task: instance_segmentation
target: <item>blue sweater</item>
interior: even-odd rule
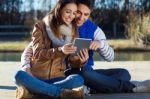
[[[80,28],[79,26],[79,34],[80,38],[88,38],[94,40],[94,32],[96,31],[97,27],[91,20],[87,20]],[[89,58],[87,63],[85,67],[87,68],[91,68],[94,64],[93,59],[93,51],[91,50],[89,50]]]

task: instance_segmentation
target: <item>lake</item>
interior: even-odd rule
[[[150,61],[150,52],[116,52],[115,55],[115,61]],[[13,53],[15,52],[10,53],[6,52],[8,53],[0,53],[0,61],[20,61],[21,54],[22,53],[18,52]],[[98,54],[95,54],[94,57],[95,60],[97,61],[101,59]]]

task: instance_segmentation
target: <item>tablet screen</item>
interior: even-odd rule
[[[82,49],[85,48],[89,49],[91,41],[92,41],[92,39],[78,38],[76,38],[74,42],[74,46],[78,47],[77,48],[76,54],[77,53]]]

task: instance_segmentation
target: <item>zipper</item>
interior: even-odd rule
[[[51,73],[52,69],[51,71],[52,67],[53,59],[51,61],[50,67],[48,68],[49,70],[48,79],[52,78],[51,77]]]

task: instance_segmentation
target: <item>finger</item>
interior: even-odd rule
[[[76,50],[77,48],[78,47],[70,46],[66,46],[65,49],[72,50]]]
[[[93,41],[91,45],[91,50],[95,50],[95,49],[97,45],[97,43]]]
[[[65,45],[69,47],[70,45],[70,47],[74,45],[72,43],[69,43]]]
[[[92,47],[92,50],[97,50],[98,46],[95,42]]]
[[[76,47],[70,48],[67,47],[63,49],[66,51],[76,51]]]
[[[82,52],[83,55],[82,58],[84,61],[84,62],[87,61],[88,57],[88,50],[87,49],[83,49]]]
[[[84,49],[84,54],[86,58],[88,55],[88,49]]]
[[[80,52],[80,55],[83,61],[85,60],[84,51],[84,50],[83,48]]]
[[[65,51],[76,51],[76,49],[68,48],[70,49],[65,49]]]
[[[82,63],[82,59],[80,55],[79,54],[78,52],[77,55],[79,58]]]
[[[83,55],[84,53],[85,62],[87,60],[89,56],[88,55],[88,49],[84,49]]]
[[[75,51],[67,51],[64,53],[71,54],[75,53]]]
[[[95,46],[95,43],[93,42],[90,47],[91,50],[94,50]]]
[[[89,49],[92,49],[93,47],[93,42],[91,42]]]
[[[96,44],[93,46],[93,50],[96,50],[97,49],[97,45]]]

